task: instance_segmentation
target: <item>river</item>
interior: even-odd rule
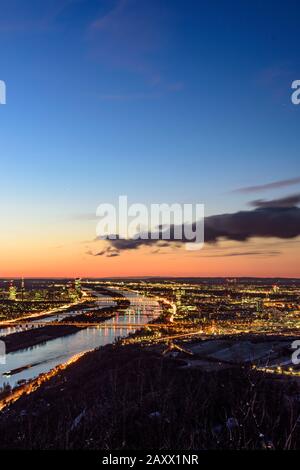
[[[7,382],[11,387],[15,387],[21,381],[35,379],[39,374],[47,372],[54,367],[66,362],[73,356],[79,353],[91,350],[107,344],[113,343],[116,338],[126,336],[131,332],[137,331],[138,327],[130,327],[126,328],[126,325],[133,324],[142,326],[152,320],[158,317],[161,313],[161,309],[157,301],[142,297],[137,293],[125,291],[120,291],[130,302],[130,306],[125,312],[121,313],[117,312],[115,318],[106,320],[102,325],[108,324],[107,328],[90,327],[79,330],[73,334],[41,343],[35,346],[7,354],[5,364],[0,364],[0,388]],[[101,307],[115,305],[115,302],[110,301],[108,296],[107,301],[101,300]],[[68,315],[73,314],[78,314],[75,308],[73,312],[68,312]],[[43,319],[43,321],[50,319],[55,320],[56,316]],[[17,371],[17,373],[9,373],[12,371]]]

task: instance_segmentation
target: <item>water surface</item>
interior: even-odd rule
[[[113,319],[106,320],[103,324],[108,324],[107,328],[90,327],[80,330],[73,334],[63,337],[48,341],[26,349],[10,353],[6,355],[6,364],[0,364],[0,387],[5,383],[9,383],[11,387],[16,386],[19,381],[30,380],[60,364],[65,362],[76,354],[90,350],[108,344],[113,343],[116,338],[126,336],[131,332],[137,331],[138,327],[130,327],[129,324],[143,325],[159,316],[161,312],[159,304],[155,301],[132,292],[121,291],[125,297],[129,299],[131,303],[128,309],[123,313],[117,313]],[[108,298],[106,303],[101,302],[101,307],[114,305],[116,304]],[[26,366],[26,369],[7,375],[3,374]],[[74,309],[74,312],[68,312],[68,315],[80,313]]]

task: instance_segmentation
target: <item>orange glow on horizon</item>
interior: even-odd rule
[[[183,249],[163,249],[158,253],[154,253],[152,248],[140,248],[136,250],[128,250],[115,257],[95,256],[88,254],[90,248],[100,248],[94,243],[90,245],[75,241],[69,245],[47,244],[42,241],[35,243],[29,240],[23,240],[20,244],[10,243],[0,249],[1,261],[1,277],[132,277],[147,276],[202,277],[225,277],[229,276],[238,277],[300,277],[299,264],[299,249],[300,238],[292,241],[270,240],[252,240],[246,243],[227,242],[225,241],[213,246],[207,245],[200,252],[189,252]]]

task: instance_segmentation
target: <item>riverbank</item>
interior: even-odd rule
[[[4,337],[0,338],[0,340],[4,341],[6,346],[6,353],[13,352],[27,348],[75,333],[79,330],[84,328],[83,323],[101,322],[113,318],[117,311],[122,312],[128,308],[131,303],[122,294],[113,292],[103,288],[100,288],[95,290],[102,295],[105,295],[113,298],[116,304],[116,305],[109,307],[101,307],[95,310],[68,316],[54,325],[48,324],[50,325],[40,326],[23,331],[13,333]],[[95,307],[95,303],[98,301],[96,296],[93,304],[89,301],[79,306],[76,305],[76,310]],[[74,323],[74,326],[69,324],[63,324],[66,323]],[[80,323],[80,326],[76,326],[75,323]],[[72,311],[69,307],[66,311]]]
[[[97,287],[93,290],[98,294],[110,297],[115,303],[115,305],[107,307],[99,307],[99,309],[94,310],[86,312],[81,314],[68,316],[64,320],[64,322],[79,323],[96,323],[101,322],[114,317],[117,309],[119,313],[124,313],[130,305],[130,300],[126,299],[124,295],[120,293],[115,291],[111,291],[105,288],[101,287]]]
[[[92,304],[90,300],[83,299],[70,304],[64,304],[59,307],[54,308],[54,307],[35,313],[30,312],[25,315],[19,316],[19,315],[11,319],[5,319],[0,322],[0,328],[8,328],[21,321],[30,323],[31,322],[44,319],[46,317],[54,317],[61,314],[66,313],[75,309],[78,310],[89,308]],[[17,302],[13,301],[15,302],[11,302],[11,306],[12,305],[16,304],[21,306],[22,302]]]
[[[75,326],[69,325],[64,325],[60,326],[56,325],[50,325],[11,334],[6,336],[1,339],[5,341],[6,351],[7,354],[16,351],[35,346],[44,342],[61,337],[72,334],[77,332],[79,328]]]

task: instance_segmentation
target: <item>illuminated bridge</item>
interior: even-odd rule
[[[172,327],[179,327],[183,325],[176,323],[147,323],[143,324],[139,323],[119,323],[91,322],[87,322],[55,321],[51,322],[47,322],[36,322],[32,323],[26,322],[17,322],[12,324],[8,327],[24,327],[29,330],[35,328],[40,328],[46,326],[74,326],[80,328],[91,327],[105,329],[117,329],[140,328],[149,327],[153,328]],[[0,328],[7,327],[7,324],[4,325],[0,323]]]
[[[160,324],[152,324],[148,323],[144,324],[136,323],[126,323],[122,324],[118,323],[111,323],[83,322],[51,322],[50,325],[69,326],[74,326],[82,328],[87,327],[91,327],[103,329],[117,329],[140,328],[144,328],[142,327],[149,326],[155,328],[161,327],[164,325]],[[49,321],[48,323],[45,325],[49,325]],[[43,326],[46,324],[42,325]]]

